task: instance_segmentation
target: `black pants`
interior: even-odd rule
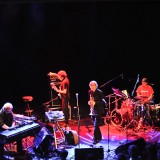
[[[69,124],[69,110],[68,106],[69,100],[67,99],[62,99],[62,110],[64,114],[65,118],[65,123],[68,124]]]
[[[97,116],[99,115],[95,116],[92,116],[92,119],[94,127],[94,140],[101,140],[102,138],[102,134],[100,128],[101,116]]]

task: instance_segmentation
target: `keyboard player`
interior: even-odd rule
[[[13,110],[13,106],[10,102],[6,102],[3,106],[0,111],[0,132],[5,131],[3,130],[8,130],[15,127],[16,126],[16,122],[14,120],[14,116],[12,110]],[[17,152],[21,154],[22,153],[23,153],[22,139],[18,139],[17,142]],[[4,157],[4,143],[1,143],[0,141],[0,160],[2,159],[6,159]]]

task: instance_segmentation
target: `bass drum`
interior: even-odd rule
[[[68,144],[69,145],[77,145],[79,142],[79,137],[76,131],[74,130],[68,130],[70,131],[65,131],[64,133],[66,140],[66,141]]]
[[[131,114],[126,115],[128,114],[127,113],[125,109],[114,109],[111,113],[111,123],[115,126],[123,126],[123,125],[128,123],[129,121],[130,123],[131,118]]]

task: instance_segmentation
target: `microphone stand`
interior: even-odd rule
[[[58,95],[57,97],[53,98],[49,101],[42,104],[44,105],[41,105],[46,107],[46,111],[50,110],[49,109],[49,105],[50,106],[49,104],[52,102],[53,105],[53,101],[57,99],[58,99]],[[53,106],[52,105],[52,107],[53,107]]]
[[[137,76],[137,80],[133,89],[131,97],[132,96],[133,97],[136,87],[139,81],[139,73]]]
[[[53,98],[49,101],[42,104],[44,105],[48,105],[51,101],[52,102],[57,99],[59,98],[57,97]]]
[[[80,119],[79,108],[78,97],[78,93],[76,93],[77,105],[77,110],[78,124],[78,144],[80,144]],[[80,146],[79,145],[79,147],[80,147]]]
[[[100,88],[104,87],[106,85],[116,79],[120,77],[121,77],[123,78],[123,74],[120,74],[120,75],[110,80],[99,87]]]
[[[108,96],[109,100],[108,108],[109,108],[106,114],[106,121],[108,125],[108,148],[107,152],[108,154],[107,159],[109,155],[110,156],[109,152],[111,151],[109,147],[110,141],[110,126],[111,120],[110,107],[111,104],[110,101],[112,95],[110,95]]]

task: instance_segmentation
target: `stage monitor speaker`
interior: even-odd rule
[[[125,144],[121,145],[115,149],[115,153],[116,155],[120,153],[127,153],[128,151],[128,147],[131,145],[137,145],[138,149],[139,147],[140,152],[144,150],[146,146],[146,143],[144,139],[142,138],[140,138],[136,140]]]
[[[34,140],[35,149],[34,147],[34,149],[35,153],[39,153],[45,155],[46,155],[54,149],[52,145],[52,143],[54,139],[54,138],[47,128],[43,127],[37,135]]]
[[[87,158],[89,159],[96,160],[100,160],[104,159],[104,152],[103,148],[75,148],[75,160],[86,160]]]

